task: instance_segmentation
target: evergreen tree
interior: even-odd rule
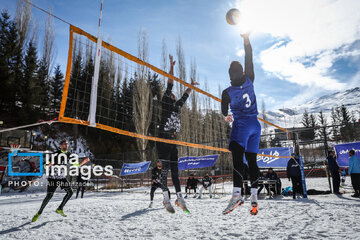
[[[322,113],[324,112],[320,111],[318,116],[319,124],[320,128],[318,132],[318,138],[319,136],[320,140],[324,140],[325,149],[326,147],[327,149],[327,144],[329,133],[329,132],[326,126],[327,125],[327,121],[326,116]]]
[[[335,141],[339,141],[341,137],[340,138],[339,126],[336,125],[340,124],[340,120],[339,117],[338,112],[334,107],[333,109],[332,107],[331,112],[332,125],[335,125],[332,128],[332,134],[333,138]]]
[[[49,94],[50,90],[50,85],[49,76],[48,71],[49,73],[48,65],[45,60],[46,59],[42,58],[39,63],[38,74],[37,72],[38,79],[38,83],[40,87],[39,92],[39,102],[41,111],[45,114],[49,112],[50,102],[50,98]]]
[[[303,115],[302,122],[303,126],[306,127],[310,127],[311,125],[310,118],[308,113],[306,109],[305,110],[305,111]]]
[[[351,123],[351,116],[348,111],[346,107],[343,104],[340,108],[341,121],[342,124],[344,124],[340,129],[341,137],[346,141],[352,141],[354,138],[354,131],[353,127]]]
[[[343,124],[347,124],[351,122],[351,117],[347,109],[343,104],[340,109],[341,113],[341,121]]]
[[[39,99],[41,99],[40,95],[41,91],[37,73],[38,68],[37,51],[36,47],[32,41],[30,41],[27,48],[25,57],[24,62],[24,66],[23,75],[21,96],[22,108],[20,112],[20,117],[23,122],[28,121],[32,122],[38,120],[38,115],[39,117],[38,111],[33,111],[39,107],[39,103],[40,103]]]
[[[315,130],[316,122],[315,117],[311,114],[309,115],[306,109],[303,115],[302,122],[302,123],[305,128],[310,128],[305,130],[300,133],[300,136],[302,139],[311,140],[315,138]]]
[[[51,80],[50,93],[51,104],[51,108],[52,108],[54,113],[58,113],[60,109],[60,105],[62,97],[62,91],[64,83],[64,76],[61,71],[60,66],[60,65],[55,66],[54,75]]]
[[[13,110],[20,94],[19,91],[21,88],[19,84],[23,78],[22,73],[23,64],[22,63],[23,58],[22,55],[22,49],[20,45],[19,38],[19,34],[15,22],[11,20],[9,15],[6,11],[2,11],[0,18],[0,77],[2,85],[0,89],[0,103],[1,109],[5,110],[6,109],[10,112]]]

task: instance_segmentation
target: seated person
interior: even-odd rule
[[[194,176],[192,173],[188,179],[187,178],[187,183],[185,188],[185,192],[186,192],[185,198],[187,198],[188,189],[190,194],[190,189],[193,189],[194,191],[194,198],[196,198],[196,193],[197,185],[199,181],[198,179],[194,178]]]
[[[212,192],[211,187],[212,183],[212,179],[207,172],[204,177],[201,181],[202,182],[202,186],[200,190],[200,193],[198,198],[200,199],[202,197],[202,193],[204,189],[209,191],[210,198],[212,198]]]
[[[279,178],[276,173],[277,172],[274,172],[272,168],[269,168],[269,169],[265,177],[270,180],[276,180],[276,191],[275,189],[275,185],[271,184],[269,190],[269,185],[267,185],[265,186],[268,192],[270,191],[274,192],[275,195],[281,193],[281,182]]]

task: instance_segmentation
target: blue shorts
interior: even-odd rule
[[[244,117],[234,120],[230,136],[230,142],[235,141],[240,145],[245,148],[245,152],[256,153],[258,153],[261,133],[261,126],[256,116],[253,116],[249,117]]]

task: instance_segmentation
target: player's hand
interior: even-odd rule
[[[233,116],[231,115],[229,115],[225,117],[225,121],[230,123],[233,122]]]
[[[194,82],[196,81],[192,78],[191,79],[191,85],[195,86],[200,84],[198,82]]]
[[[171,68],[175,66],[176,61],[173,60],[173,57],[170,53],[169,56],[170,66]]]
[[[241,36],[241,37],[245,39],[248,39],[250,35],[251,32],[247,32],[239,35]]]

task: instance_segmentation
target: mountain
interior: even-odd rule
[[[360,87],[354,88],[325,95],[307,102],[303,104],[296,106],[292,108],[287,108],[269,111],[266,111],[268,121],[278,125],[282,127],[298,127],[302,126],[301,121],[303,114],[307,109],[308,113],[318,114],[321,110],[327,118],[328,124],[331,123],[330,117],[331,109],[344,105],[348,109],[349,113],[354,113],[356,118],[360,118]],[[262,117],[262,114],[259,115]]]

